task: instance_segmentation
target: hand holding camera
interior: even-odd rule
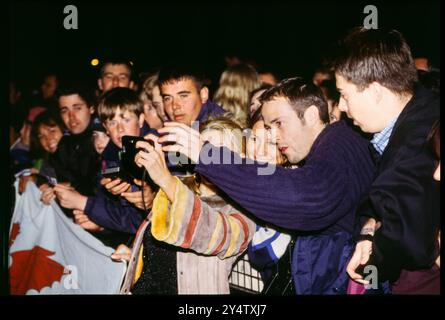
[[[139,167],[145,167],[153,182],[155,183],[164,190],[172,202],[173,200],[176,184],[176,180],[171,174],[167,166],[161,144],[158,143],[158,137],[150,133],[147,137],[150,141],[139,141],[136,143],[136,147],[141,149],[136,155],[134,159],[135,164]]]

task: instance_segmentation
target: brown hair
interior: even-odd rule
[[[357,86],[359,90],[363,90],[370,84],[375,81],[397,94],[413,93],[415,84],[418,81],[416,68],[412,56],[410,48],[402,34],[395,30],[373,29],[367,29],[363,27],[358,27],[351,30],[341,42],[339,47],[339,51],[334,66],[336,72],[350,82]]]
[[[274,99],[278,97],[284,97],[289,103],[295,111],[300,119],[303,119],[305,110],[313,105],[317,107],[321,121],[324,123],[329,123],[329,115],[327,102],[320,88],[311,82],[308,82],[298,77],[286,79],[280,82],[275,86],[269,89],[262,94],[260,98],[261,103],[263,103]]]
[[[104,124],[106,120],[111,120],[116,114],[118,108],[123,112],[127,111],[133,113],[138,117],[143,113],[143,105],[136,92],[128,88],[118,87],[106,92],[103,96],[99,103],[98,108],[98,113],[99,117]]]

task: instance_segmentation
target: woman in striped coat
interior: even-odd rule
[[[138,142],[136,146],[145,150],[138,153],[135,159],[137,164],[146,168],[152,180],[159,185],[160,189],[153,203],[151,223],[151,233],[155,239],[178,247],[177,256],[177,281],[179,294],[229,294],[229,276],[236,257],[243,253],[252,238],[256,228],[255,223],[242,212],[231,204],[229,199],[224,198],[216,187],[202,177],[196,176],[191,179],[181,180],[171,175],[167,168],[161,146],[157,142],[157,137],[149,136],[155,143],[154,149],[148,142]],[[225,118],[219,118],[203,124],[201,131],[204,137],[214,145],[225,146],[235,152],[243,152],[242,131],[232,120]],[[136,280],[142,269],[140,261],[136,269]]]

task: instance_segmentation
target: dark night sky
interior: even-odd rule
[[[67,30],[63,29],[63,7],[71,2],[60,4],[16,3],[10,5],[10,37],[11,77],[33,85],[46,70],[55,70],[66,76],[82,79],[94,79],[96,70],[88,64],[92,58],[100,58],[110,54],[126,56],[134,62],[137,71],[143,71],[162,64],[167,59],[186,54],[198,55],[215,80],[224,67],[224,52],[236,52],[278,72],[283,77],[299,74],[309,75],[333,42],[351,27],[362,24],[365,16],[363,9],[371,1],[363,2],[341,3],[306,1],[302,4],[289,4],[273,2],[269,4],[203,3],[181,4],[164,1],[157,4],[141,4],[124,1],[112,4],[102,3],[94,4],[82,3],[76,5],[79,13],[79,30]],[[429,55],[435,65],[439,67],[439,32],[440,18],[439,1],[417,1],[408,4],[402,1],[391,4],[377,4],[379,27],[395,28],[404,33],[415,54]]]

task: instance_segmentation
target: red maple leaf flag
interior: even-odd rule
[[[16,295],[23,295],[31,289],[39,291],[45,287],[51,287],[54,282],[60,281],[64,273],[65,267],[48,257],[54,255],[54,253],[38,246],[37,246],[30,250],[17,251],[11,254],[12,258],[12,264],[10,267],[10,286],[11,294]]]
[[[125,273],[126,263],[114,262],[110,257],[114,249],[106,246],[67,217],[54,200],[50,205],[44,205],[40,200],[41,193],[34,183],[29,182],[25,191],[21,195],[17,193],[18,183],[16,180],[16,201],[10,229],[9,244],[9,259],[10,293],[14,295],[37,294],[109,294],[118,293]]]

